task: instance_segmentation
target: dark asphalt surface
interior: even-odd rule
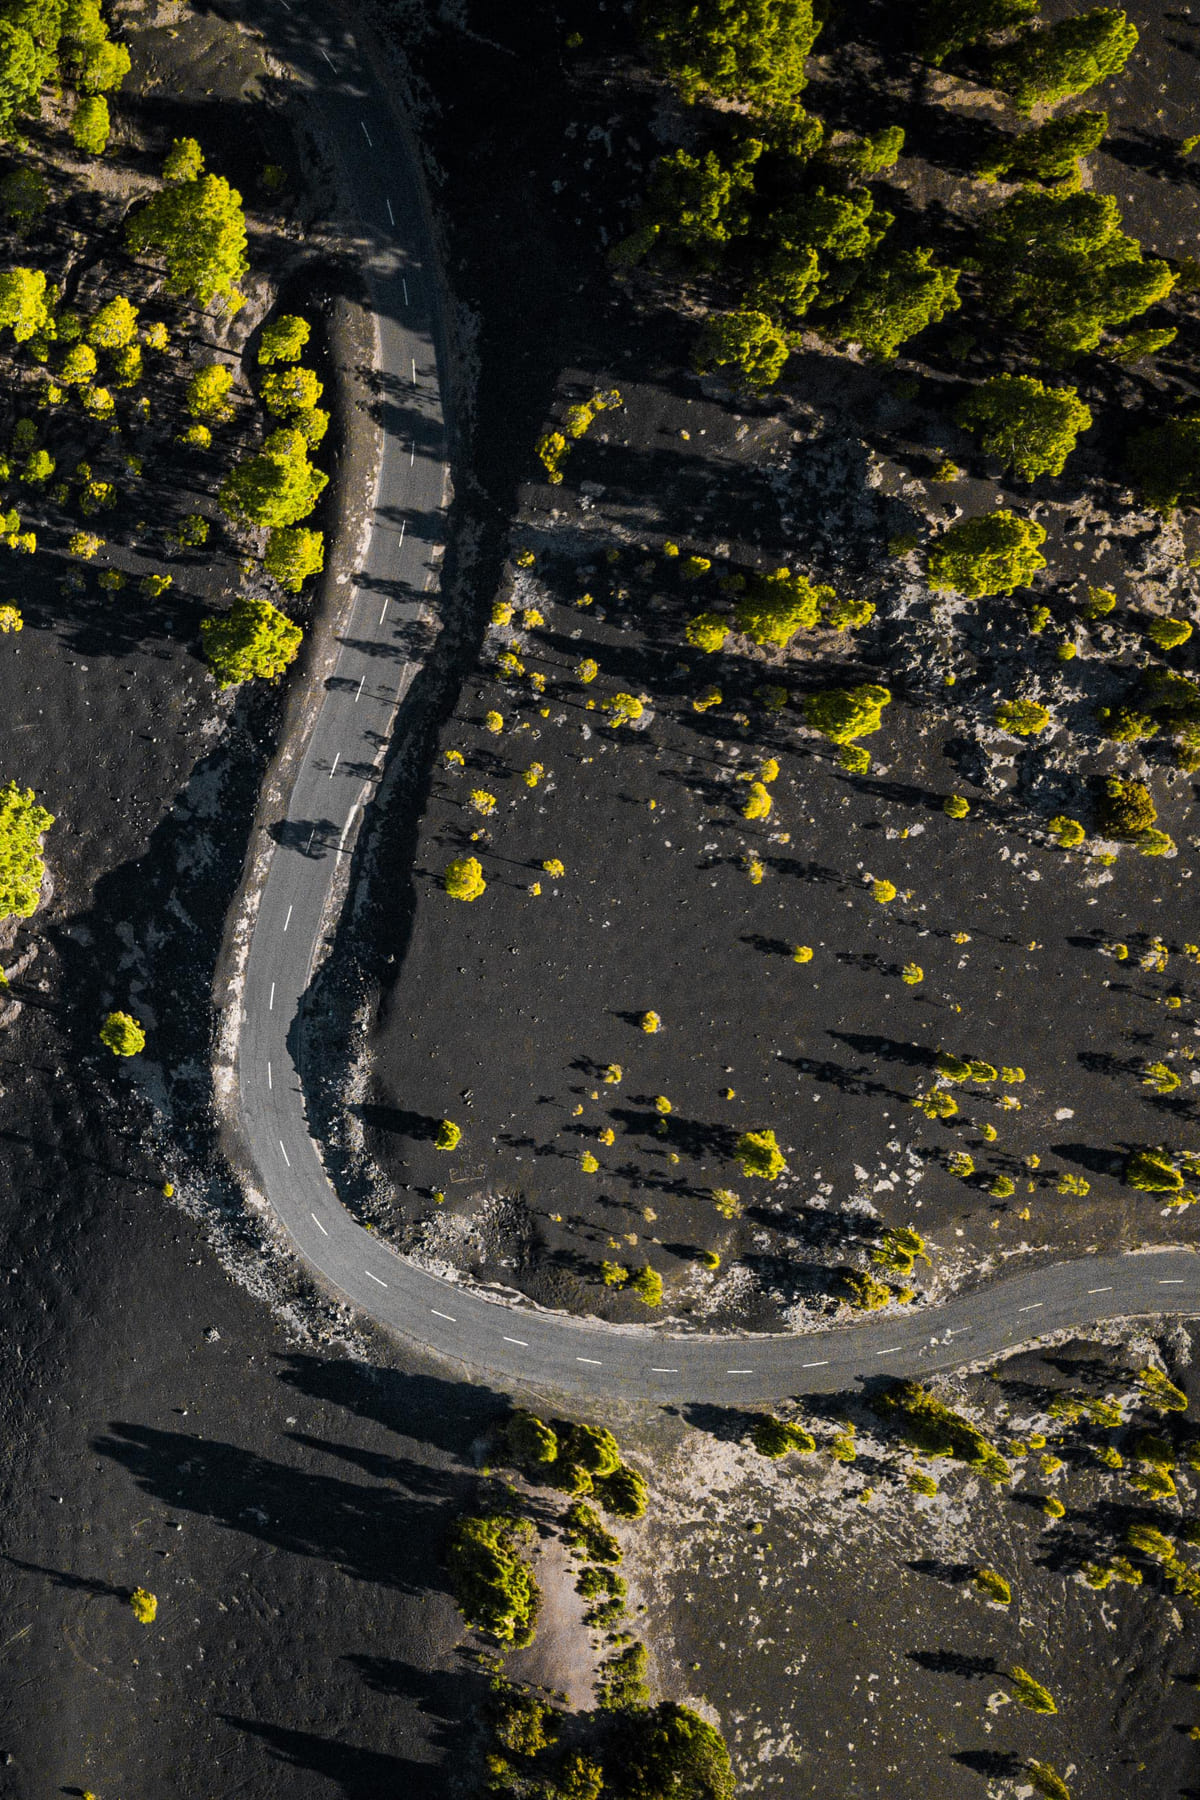
[[[326,1286],[392,1333],[497,1381],[641,1401],[757,1402],[792,1393],[842,1390],[877,1374],[918,1374],[959,1367],[1053,1334],[1121,1316],[1200,1312],[1200,1259],[1187,1249],[1081,1260],[1013,1275],[950,1301],[803,1337],[676,1337],[650,1328],[616,1328],[493,1301],[418,1269],[355,1224],[335,1196],[308,1128],[296,1058],[303,1056],[302,1002],[330,912],[340,856],[349,854],[413,670],[404,648],[432,588],[445,527],[446,439],[435,336],[435,267],[404,134],[376,74],[347,30],[304,27],[304,70],[330,67],[329,79],[309,82],[320,133],[351,182],[362,222],[384,393],[386,434],[370,543],[336,669],[315,724],[261,898],[247,963],[238,1060],[240,1107],[262,1189],[302,1259]],[[294,58],[300,0],[277,0],[266,25],[283,60]]]

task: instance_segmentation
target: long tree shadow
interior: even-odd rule
[[[839,1031],[830,1029],[828,1035],[860,1053],[886,1061],[898,1062],[914,1068],[932,1069],[936,1062],[936,1049],[899,1041],[883,1035]]]
[[[950,1650],[924,1651],[906,1651],[906,1659],[933,1673],[949,1674],[970,1680],[995,1676],[999,1671],[995,1657],[973,1655]]]
[[[356,1747],[310,1733],[221,1713],[222,1723],[264,1742],[288,1768],[308,1771],[337,1784],[346,1800],[382,1800],[385,1795],[403,1795],[406,1800],[441,1800],[445,1793],[445,1772],[437,1767],[417,1763],[410,1758]]]
[[[282,1462],[239,1446],[119,1420],[94,1442],[94,1450],[125,1468],[143,1492],[179,1511],[187,1510],[285,1552],[329,1562],[355,1579],[416,1595],[446,1589],[437,1549],[444,1523],[467,1503],[474,1481],[470,1475],[427,1468],[401,1455],[383,1461],[389,1466],[374,1486]]]
[[[1024,1772],[1026,1764],[1013,1753],[990,1750],[962,1751],[954,1753],[952,1760],[975,1773],[995,1779],[1016,1779]]]
[[[466,1457],[474,1440],[510,1408],[508,1397],[483,1385],[449,1381],[435,1375],[405,1371],[339,1358],[320,1357],[294,1351],[278,1357],[280,1381],[316,1400],[339,1405],[357,1417],[369,1419],[411,1439],[459,1457]]]
[[[459,1744],[463,1720],[480,1712],[489,1690],[489,1680],[467,1655],[460,1652],[455,1670],[426,1670],[395,1658],[370,1655],[348,1655],[344,1660],[356,1671],[371,1691],[399,1701],[406,1701],[434,1726],[430,1739],[439,1748],[450,1749]]]
[[[7,1552],[0,1552],[0,1558],[12,1567],[27,1573],[45,1576],[53,1586],[72,1592],[80,1592],[99,1597],[128,1600],[132,1591],[127,1585],[120,1585],[27,1561]]]

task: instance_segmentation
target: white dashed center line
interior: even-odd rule
[[[282,1140],[278,1140],[280,1149],[286,1165],[290,1168],[290,1159],[288,1158],[286,1150],[283,1144]]]
[[[430,1310],[432,1314],[449,1322],[457,1322],[455,1318],[442,1312],[432,1307]]]
[[[267,1062],[267,1068],[268,1086],[269,1090],[273,1090],[272,1069],[270,1059]]]
[[[287,932],[292,914],[294,909],[293,905],[289,905],[282,931]]]
[[[314,1211],[311,1215],[314,1222],[322,1233],[328,1237],[329,1235],[328,1231]]]
[[[1182,1285],[1184,1282],[1184,1278],[1161,1278],[1158,1283],[1160,1285]]]
[[[828,1360],[805,1363],[802,1366],[803,1370],[811,1368],[829,1366]]]
[[[1089,1295],[1093,1295],[1106,1292],[1112,1291],[1111,1285],[1109,1286],[1095,1288],[1087,1291]]]
[[[361,128],[368,143],[368,146],[373,148],[373,143],[368,130],[364,122],[360,121]]]
[[[269,998],[268,1010],[273,1010],[273,1006],[276,984],[272,981]]]
[[[365,1270],[364,1273],[375,1282],[382,1287],[386,1288],[388,1284],[368,1270]]]
[[[879,1356],[884,1356],[899,1353],[903,1346],[897,1346],[881,1350],[875,1353]]]
[[[386,197],[386,202],[390,224],[395,225],[395,218],[390,197]]]
[[[678,1368],[666,1368],[652,1367],[651,1372],[660,1373],[675,1373],[679,1372]]]
[[[1039,1302],[1035,1303],[1031,1303],[1018,1309],[1021,1313],[1031,1310],[1036,1310],[1042,1307],[1044,1303]]]
[[[529,1347],[527,1341],[515,1339],[514,1337],[504,1336],[503,1341],[522,1347]]]
[[[754,1373],[753,1369],[745,1368],[732,1368],[725,1371],[731,1375],[748,1375]]]
[[[575,1360],[581,1363],[590,1364],[594,1366],[602,1366],[600,1359],[595,1359],[577,1356]]]

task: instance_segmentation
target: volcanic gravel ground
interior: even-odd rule
[[[383,989],[371,1043],[354,1076],[344,1145],[367,1216],[409,1249],[550,1303],[632,1320],[645,1309],[598,1284],[600,1259],[659,1268],[676,1316],[776,1327],[805,1298],[828,1311],[832,1272],[888,1224],[913,1222],[938,1242],[930,1291],[1017,1254],[1190,1238],[1188,1218],[1120,1185],[1124,1151],[1139,1142],[1184,1142],[1191,1111],[1194,969],[1178,952],[1192,930],[1192,786],[1151,749],[1149,765],[1099,739],[1093,711],[1128,688],[1138,611],[1196,611],[1190,545],[1107,486],[1121,434],[1112,422],[1145,397],[1145,372],[1098,372],[1106,406],[1063,476],[1014,497],[1046,524],[1051,634],[1029,635],[1029,597],[931,609],[915,560],[889,559],[888,544],[930,518],[1014,500],[947,417],[981,344],[895,371],[861,366],[814,344],[789,369],[788,396],[748,403],[685,374],[688,329],[658,307],[652,281],[623,292],[599,259],[655,145],[683,129],[607,51],[629,46],[584,32],[583,61],[560,68],[549,24],[476,7],[470,21],[404,19],[420,69],[448,110],[433,139],[444,162],[460,293],[480,310],[477,460],[497,508],[513,505],[509,549],[537,555],[470,597],[482,617],[481,652],[435,742],[394,790],[362,970]],[[720,600],[711,577],[687,585],[661,547],[670,539],[721,561],[799,564],[880,610],[860,637],[800,636],[789,655],[693,653],[682,641],[686,618]],[[1056,811],[1091,818],[1087,786],[1112,768],[1145,773],[1180,854],[1166,863],[1122,853],[1112,870],[1048,846],[1043,825]],[[851,780],[800,726],[799,703],[814,685],[883,680],[894,693],[865,778]],[[563,486],[511,488],[532,457],[532,399],[555,374],[566,399],[616,384],[626,400],[572,449]],[[959,1090],[959,1120],[932,1124],[910,1107],[940,1046],[1027,1071],[1020,1087]],[[1162,132],[1171,132],[1190,91],[1174,13],[1149,25],[1129,80],[1142,107],[1165,82]],[[925,110],[897,181],[938,219],[929,160],[962,174]],[[788,1152],[789,1175],[770,1189],[742,1177],[730,1155],[738,1132],[771,1126]],[[1123,607],[1063,665],[1054,652],[1087,582],[1116,585]],[[991,728],[996,700],[1040,692],[1062,722],[1053,738],[1022,744]],[[1156,207],[1162,249],[1191,228],[1192,182],[1130,177],[1131,191]],[[832,41],[814,69],[813,106],[850,106],[857,49]],[[331,1031],[331,1076],[361,1049],[362,989],[335,959],[324,994],[332,1020],[338,983],[356,996],[352,1036]],[[439,880],[451,856],[479,854],[489,889],[473,906],[448,901]],[[501,44],[545,79],[534,159],[524,89],[509,91]],[[740,810],[763,755],[781,762],[770,821],[748,824]],[[492,182],[477,133],[511,134],[510,185]],[[614,732],[601,707],[617,691],[647,696],[646,718]],[[1167,1100],[1140,1086],[1144,1063],[1168,1057],[1184,1085]],[[509,647],[547,686],[496,679],[496,654]],[[708,1199],[714,1186],[740,1192],[745,1215],[726,1224]],[[970,1186],[947,1174],[946,1154],[967,1147],[981,1172]],[[969,468],[951,487],[928,480],[944,450]],[[492,592],[517,607],[510,627],[486,629]],[[972,817],[957,824],[940,811],[947,793],[968,795]],[[462,110],[462,84],[489,97],[479,127]],[[432,1143],[443,1117],[464,1129],[452,1156]],[[1165,971],[1141,966],[1159,933],[1174,950]],[[871,898],[868,876],[894,881],[901,895],[885,908]],[[1063,1173],[1091,1183],[1084,1200],[1055,1192]],[[787,689],[783,713],[763,707],[764,684]],[[723,700],[702,714],[691,703],[711,683]],[[1016,1183],[1010,1201],[985,1191],[999,1175]],[[592,686],[574,676],[582,656],[600,665]],[[474,790],[496,797],[491,817],[471,809]],[[646,1009],[662,1015],[658,1035],[638,1029]],[[757,887],[745,873],[751,852],[766,865]]]
[[[38,555],[9,563],[3,591],[24,613],[24,631],[0,640],[1,777],[32,786],[57,819],[46,841],[54,894],[3,954],[20,1012],[0,1035],[0,1260],[4,1329],[0,1365],[3,1549],[0,1565],[0,1793],[28,1800],[50,1793],[316,1795],[443,1794],[446,1745],[476,1690],[452,1655],[459,1627],[439,1570],[443,1523],[460,1504],[473,1440],[498,1402],[455,1378],[393,1370],[329,1353],[346,1324],[273,1265],[211,1153],[211,981],[280,707],[276,695],[221,700],[198,655],[198,622],[232,587],[234,552],[218,531],[203,554],[164,553],[164,533],[208,494],[216,461],[181,470],[160,386],[143,481],[121,476],[118,506],[96,523],[134,579],[121,593],[61,591],[63,532],[40,530]],[[295,151],[275,112],[253,101],[263,56],[214,12],[164,5],[132,18],[134,75],[118,104],[114,154],[89,168],[103,205],[65,183],[66,227],[109,228],[127,203],[131,170],[157,171],[172,134],[198,130],[215,166],[253,194],[264,161],[284,163],[295,183]],[[264,273],[293,258],[307,211],[293,189],[253,241],[255,299]],[[127,1068],[98,1046],[98,1025],[111,1005],[130,1007],[148,1026],[148,1052]],[[254,1301],[223,1272],[197,1225],[161,1195],[171,1179],[259,1294]],[[137,595],[136,576],[167,565],[176,585],[153,603]],[[139,1626],[127,1603],[137,1584],[158,1594],[157,1622]],[[77,444],[110,476],[104,435]],[[35,131],[38,148],[61,154],[59,123]],[[320,307],[311,281],[288,300]],[[298,1297],[312,1333],[297,1349]],[[39,239],[30,253],[53,263],[59,249]]]
[[[1140,1587],[1117,1584],[1097,1593],[1075,1575],[1081,1561],[1109,1554],[1133,1521],[1174,1528],[1068,1433],[1062,1442],[1050,1421],[1051,1445],[1065,1465],[1048,1479],[1040,1470],[1042,1452],[1022,1444],[1013,1487],[993,1490],[951,1462],[926,1460],[919,1466],[940,1483],[932,1499],[906,1489],[906,1471],[918,1466],[854,1394],[799,1414],[818,1436],[818,1453],[768,1464],[744,1444],[748,1416],[713,1408],[686,1408],[689,1424],[713,1435],[700,1446],[667,1427],[657,1445],[655,1499],[641,1542],[660,1677],[671,1690],[716,1710],[747,1792],[796,1796],[886,1796],[886,1800],[1027,1793],[1026,1761],[1048,1761],[1082,1800],[1188,1792],[1195,1759],[1187,1735],[1198,1717],[1189,1603],[1174,1599],[1151,1564]],[[1003,1446],[1028,1437],[1054,1391],[1123,1392],[1140,1354],[1082,1340],[1002,1362],[993,1378],[956,1382],[948,1397]],[[1018,1664],[1051,1689],[1058,1714],[1037,1717],[1013,1703],[1006,1671]],[[1013,1589],[1010,1607],[988,1604],[970,1584],[980,1566],[1000,1572]],[[827,1447],[847,1419],[857,1422],[857,1461],[833,1462]],[[1050,1521],[1040,1507],[1046,1492],[1065,1502],[1066,1518]],[[1185,1472],[1178,1502],[1185,1515],[1193,1503]]]

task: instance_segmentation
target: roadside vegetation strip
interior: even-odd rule
[[[495,1495],[486,1509],[455,1520],[445,1554],[452,1590],[465,1622],[491,1649],[489,1695],[485,1705],[483,1742],[465,1750],[467,1780],[485,1782],[491,1792],[500,1778],[511,1795],[557,1800],[597,1800],[601,1792],[619,1800],[732,1800],[737,1784],[723,1733],[692,1709],[671,1700],[651,1701],[646,1645],[621,1625],[632,1621],[627,1582],[620,1572],[628,1540],[609,1527],[602,1514],[630,1534],[652,1500],[647,1482],[621,1459],[620,1447],[608,1429],[517,1411],[492,1435],[491,1454],[522,1480],[488,1483]],[[595,1708],[571,1713],[567,1700],[509,1676],[502,1658],[535,1642],[543,1595],[537,1578],[539,1533],[531,1520],[556,1490],[569,1502],[550,1528],[570,1557],[575,1592],[586,1602],[581,1626],[594,1674]]]
[[[246,218],[241,193],[206,167],[205,151],[194,137],[175,138],[150,181],[121,168],[117,184],[132,200],[120,236],[136,262],[103,256],[89,270],[85,301],[67,305],[73,266],[64,210],[71,197],[53,132],[66,124],[85,165],[70,180],[88,182],[88,162],[106,151],[110,113],[131,58],[95,4],[65,9],[46,0],[3,28],[0,116],[17,143],[0,199],[12,251],[32,243],[52,272],[22,262],[0,272],[0,332],[11,334],[6,357],[17,414],[0,461],[0,480],[20,488],[20,511],[10,495],[2,518],[8,551],[37,559],[39,537],[66,550],[60,592],[69,603],[96,593],[109,602],[134,582],[142,607],[176,610],[174,561],[191,562],[218,529],[242,555],[241,586],[228,610],[200,621],[200,642],[220,686],[280,676],[296,655],[303,629],[267,596],[295,595],[323,563],[322,532],[290,529],[311,511],[327,478],[307,461],[329,424],[316,374],[301,368],[259,378],[256,392],[239,385],[233,359],[188,360],[188,345],[209,326],[228,328],[246,301],[236,285],[248,272]],[[30,916],[45,873],[41,841],[54,819],[12,779],[0,792],[0,918]],[[130,509],[147,506],[147,483],[162,476],[178,495],[217,501],[209,514],[177,507],[148,538],[145,520],[132,524]],[[263,327],[261,363],[300,354],[281,345],[281,333],[303,343],[308,323],[285,317]],[[236,442],[265,414],[273,427],[259,456],[238,460]],[[6,636],[21,630],[21,607],[5,601],[0,618]],[[22,120],[47,140],[40,157],[19,134]],[[198,455],[224,462],[224,479],[213,483]],[[46,84],[62,81],[68,92],[46,95]],[[259,526],[251,536],[237,522]]]

